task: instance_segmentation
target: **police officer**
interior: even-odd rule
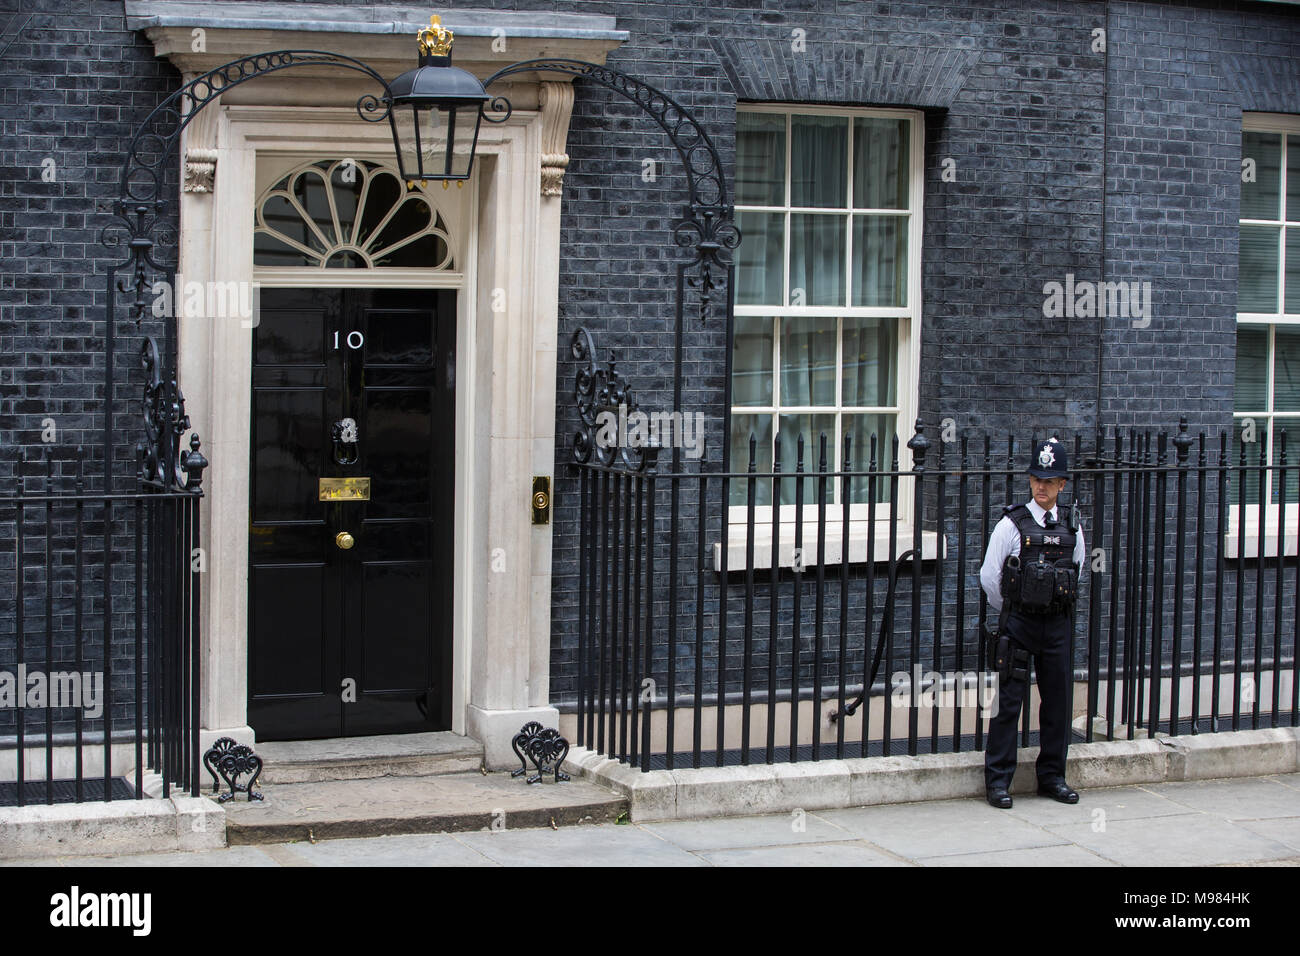
[[[1072,620],[1080,570],[1086,550],[1083,534],[1069,506],[1057,503],[1069,477],[1065,446],[1054,436],[1036,446],[1028,471],[1032,499],[1024,504],[1007,507],[991,535],[981,573],[981,583],[993,611],[998,614],[999,691],[996,712],[989,724],[985,766],[986,793],[989,804],[1005,810],[1013,805],[1009,790],[1016,767],[1016,738],[1021,706],[1028,689],[1028,660],[1031,656],[1040,694],[1040,751],[1036,766],[1039,794],[1070,804],[1078,803],[1078,794],[1065,783],[1066,755],[1070,735],[1071,651]]]

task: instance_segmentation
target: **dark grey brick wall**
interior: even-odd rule
[[[126,30],[122,0],[28,0],[6,3],[0,18],[0,273],[0,496],[13,494],[20,484],[32,495],[45,489],[45,457],[53,461],[54,490],[72,492],[78,446],[86,446],[89,485],[94,489],[104,418],[104,310],[108,268],[126,258],[122,246],[108,248],[100,243],[117,189],[117,169],[131,133],[146,113],[178,85],[178,77],[144,39]],[[69,670],[77,654],[73,601],[75,521],[68,506],[55,509],[53,616],[47,636],[44,508],[27,508],[21,592],[26,614],[26,660],[31,668]],[[119,732],[134,720],[134,575],[127,510],[119,505],[114,516],[112,598],[112,711]],[[132,449],[141,434],[138,335],[162,333],[158,323],[119,320],[113,431],[119,477],[133,471]],[[87,505],[82,532],[84,670],[103,671],[103,508]],[[15,663],[17,511],[0,506],[0,667],[11,671]],[[53,711],[55,733],[71,731],[72,712]],[[0,736],[13,733],[18,711],[0,713]],[[27,715],[27,734],[44,733],[45,714]],[[87,721],[83,729],[91,735],[101,732],[99,721]],[[174,163],[166,186],[174,194],[177,178]],[[47,638],[57,666],[47,664]]]
[[[1267,4],[1242,4],[1224,9],[1212,4],[1114,3],[1109,22],[1106,243],[1107,278],[1149,281],[1153,284],[1153,317],[1149,328],[1139,330],[1124,322],[1107,322],[1103,352],[1101,423],[1127,425],[1172,421],[1185,413],[1192,423],[1216,431],[1230,427],[1234,370],[1242,110],[1300,113],[1300,11]]]
[[[121,248],[107,249],[99,241],[116,193],[117,168],[130,135],[149,110],[179,84],[177,74],[142,37],[126,30],[121,0],[29,0],[7,4],[0,67],[0,351],[0,481],[9,489],[24,447],[42,446],[43,420],[52,419],[57,430],[50,452],[59,460],[70,459],[80,443],[97,449],[103,424],[104,340],[103,311],[108,266],[125,258]],[[126,336],[116,360],[115,432],[127,457],[138,435],[138,358],[134,346],[139,331],[158,333],[156,326],[139,330],[122,322],[118,334]],[[174,193],[175,168],[169,183]]]
[[[476,7],[612,14],[632,38],[608,61],[675,96],[703,121],[730,172],[737,100],[910,107],[925,110],[926,133],[920,415],[931,424],[949,416],[969,435],[1171,426],[1181,414],[1213,432],[1231,425],[1241,110],[1300,111],[1300,10],[1273,4],[1077,2],[1070,0],[922,3],[786,0],[751,3],[576,2],[485,0]],[[102,398],[102,276],[114,256],[99,249],[96,206],[113,193],[110,172],[134,123],[178,81],[141,38],[124,32],[121,3],[111,0],[32,1],[7,27],[0,87],[0,480],[13,476],[21,447],[38,445],[41,419],[54,416],[60,428],[57,455],[95,439]],[[579,88],[569,142],[560,284],[562,344],[580,326],[593,331],[603,359],[612,349],[648,407],[671,404],[672,291],[679,256],[670,230],[685,200],[679,162],[658,128],[618,94],[590,85]],[[563,701],[574,694],[577,540],[574,480],[557,464],[553,596],[553,697]],[[1042,316],[1043,285],[1072,273],[1077,279],[1150,281],[1154,315],[1145,329],[1123,318],[1050,320]],[[688,319],[683,409],[708,412],[708,461],[717,466],[725,435],[725,329]],[[568,460],[574,364],[563,360],[559,370],[557,462]],[[125,416],[138,386],[126,383],[133,355],[122,355],[118,407]],[[57,162],[58,181],[41,183],[40,164],[49,155]],[[658,180],[642,181],[643,159],[657,160]],[[1107,30],[1107,52],[1093,51],[1093,30]],[[955,160],[956,182],[943,182],[941,161]],[[806,30],[806,52],[791,49],[793,30]]]

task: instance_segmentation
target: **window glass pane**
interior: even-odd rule
[[[374,260],[375,265],[381,267],[403,267],[426,268],[442,267],[445,263],[447,268],[453,268],[453,264],[447,263],[448,250],[445,241],[435,235],[427,235],[376,256]]]
[[[888,469],[892,453],[891,444],[895,426],[895,416],[891,414],[868,415],[844,415],[841,421],[841,429],[851,440],[850,450],[852,470],[859,471],[867,470],[871,462],[872,451],[871,438],[874,433],[876,440],[874,452],[876,470]],[[869,479],[866,475],[851,479],[851,503],[864,503],[868,501]],[[885,502],[889,501],[889,478],[876,478],[876,502]]]
[[[387,172],[380,172],[373,176],[368,185],[364,205],[357,228],[356,243],[363,245],[368,242],[375,229],[379,227],[392,209],[403,197],[406,191],[395,176]]]
[[[854,216],[852,294],[853,306],[905,306],[907,297],[907,221],[903,217],[889,216]]]
[[[1234,402],[1234,410],[1241,412],[1263,412],[1267,410],[1267,329],[1245,326],[1239,326],[1237,334],[1237,351]]]
[[[350,242],[357,212],[361,189],[364,182],[363,172],[370,164],[363,165],[350,161],[336,163],[330,175],[331,188],[333,193],[341,231],[340,242]]]
[[[837,321],[833,318],[787,318],[781,320],[780,360],[781,364],[781,389],[780,400],[783,406],[834,405],[836,393],[836,335]]]
[[[1287,139],[1287,221],[1300,222],[1300,136],[1291,135]]]
[[[1275,329],[1274,356],[1274,411],[1300,411],[1300,329],[1293,327],[1279,327]],[[1300,439],[1300,434],[1293,426],[1291,430],[1295,438]],[[1292,450],[1290,457],[1295,460],[1296,451]]]
[[[380,255],[388,248],[398,245],[412,236],[427,229],[432,223],[432,212],[428,204],[421,199],[413,198],[402,202],[382,230],[367,243],[367,251],[376,256]],[[435,265],[430,261],[429,266]]]
[[[321,172],[314,168],[300,173],[295,180],[294,195],[300,205],[315,223],[328,243],[336,244],[339,240],[335,232],[326,184]]]
[[[842,208],[846,206],[847,182],[848,117],[795,115],[791,121],[791,202],[793,206]]]
[[[324,252],[325,248],[316,232],[311,228],[298,210],[289,200],[282,196],[277,195],[269,198],[262,204],[262,217],[267,227],[287,238],[315,251]]]
[[[773,382],[772,361],[773,339],[773,319],[764,317],[737,316],[734,320],[733,389],[733,406],[771,406],[773,401]]]
[[[820,435],[826,435],[826,456],[828,470],[833,469],[835,462],[835,416],[827,414],[780,415],[778,438],[783,472],[792,472],[796,469],[799,435],[804,437],[804,472],[814,472],[820,469]],[[804,505],[816,505],[818,501],[818,479],[809,478],[804,481]],[[796,481],[782,482],[782,504],[796,504]],[[835,489],[833,480],[828,478],[826,482],[826,501],[828,505],[835,501]]]
[[[822,305],[845,306],[845,220],[843,216],[810,214],[791,214],[790,305]]]
[[[736,132],[736,203],[742,205],[784,206],[784,187],[786,150],[785,135],[786,119],[784,115],[776,114],[738,112]]]
[[[772,440],[770,415],[740,415],[732,415],[731,453],[730,466],[733,472],[747,471],[750,463],[749,441],[752,434],[755,440],[755,470],[760,473],[772,471]],[[730,485],[729,500],[731,505],[747,505],[747,480],[733,480]],[[760,505],[771,505],[771,481],[758,480],[755,489],[755,504]]]
[[[891,406],[895,404],[895,381],[897,318],[849,318],[843,319],[843,369],[842,402],[843,406]]]
[[[254,265],[281,267],[314,266],[319,265],[319,259],[309,257],[266,232],[258,230],[254,237]]]
[[[1288,227],[1286,231],[1286,273],[1284,281],[1284,313],[1300,314],[1300,227]]]
[[[784,214],[740,212],[738,216],[742,239],[738,254],[736,276],[736,304],[782,305],[784,254]]]
[[[1241,219],[1280,219],[1280,182],[1281,134],[1244,131],[1242,142],[1243,180],[1241,190]],[[1250,181],[1248,175],[1251,167],[1246,164],[1247,160],[1254,160],[1254,182]]]
[[[908,208],[909,122],[905,120],[874,118],[855,118],[854,123],[854,203],[855,208],[897,208]]]
[[[1238,312],[1277,312],[1277,301],[1279,227],[1241,225],[1240,231]]]

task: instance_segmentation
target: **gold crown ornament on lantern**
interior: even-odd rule
[[[430,20],[430,26],[421,30],[417,35],[420,53],[428,55],[439,56],[449,56],[454,39],[453,33],[442,26],[439,15],[431,15]]]

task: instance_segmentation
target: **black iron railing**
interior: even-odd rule
[[[204,557],[199,549],[201,489],[197,470],[188,489],[157,488],[142,480],[135,493],[87,493],[82,460],[69,464],[76,473],[55,478],[52,459],[46,458],[36,492],[0,497],[0,554],[15,590],[0,597],[0,683],[0,709],[0,806],[145,797],[148,772],[158,774],[163,797],[176,786],[196,797],[199,792],[199,577]]]
[[[1003,505],[1028,500],[1021,444],[1012,439],[931,441],[918,422],[907,467],[900,467],[898,440],[858,452],[846,439],[837,470],[824,440],[782,463],[778,439],[772,469],[760,471],[753,441],[744,471],[657,474],[654,454],[597,450],[574,465],[580,559],[577,580],[577,743],[644,769],[982,749],[991,682],[981,635],[990,615],[978,578],[986,544]],[[1300,589],[1295,469],[1287,464],[1285,433],[1274,436],[1271,461],[1265,446],[1189,434],[1185,421],[1173,437],[1137,432],[1073,441],[1072,478],[1062,499],[1078,502],[1088,547],[1074,629],[1076,741],[1297,724],[1297,593]],[[1037,708],[1024,708],[1021,740],[1033,743]],[[611,404],[610,383],[597,378],[596,406]]]

